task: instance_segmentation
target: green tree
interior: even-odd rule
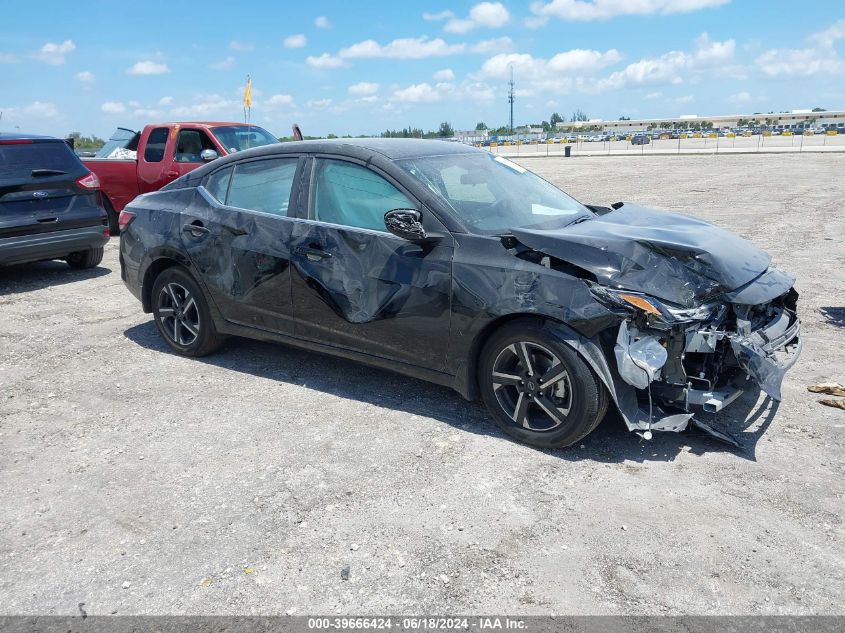
[[[455,133],[454,130],[449,122],[441,122],[438,132],[438,136],[441,138],[446,138],[453,137]]]
[[[569,121],[576,122],[589,121],[587,114],[580,109],[576,109],[573,113]]]
[[[556,127],[556,124],[564,122],[564,120],[560,115],[559,113],[555,112],[553,112],[549,120],[549,123],[552,128]]]
[[[824,112],[827,110],[825,109],[820,107],[816,107],[812,109],[812,112]]]
[[[480,122],[476,124],[475,129],[477,131],[483,131],[488,129],[485,123],[484,122]]]

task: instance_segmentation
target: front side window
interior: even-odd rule
[[[152,130],[148,138],[144,154],[144,160],[147,162],[160,162],[163,160],[169,131],[167,127],[160,127]]]
[[[200,130],[182,129],[178,135],[175,148],[174,159],[177,162],[198,163],[202,162],[201,155],[202,151],[208,149],[217,151],[217,149],[206,133]]]
[[[398,164],[444,201],[471,231],[477,233],[490,235],[507,234],[513,228],[551,229],[560,228],[575,221],[594,217],[592,212],[559,189],[522,167],[502,157],[480,152],[476,153],[442,155],[400,160]]]
[[[298,158],[285,158],[253,161],[236,165],[232,177],[226,204],[230,206],[283,216],[287,216]]]
[[[393,209],[412,209],[418,207],[393,185],[374,171],[356,164],[340,161],[318,159],[315,172],[311,200],[310,219],[357,228],[385,231],[384,214]]]

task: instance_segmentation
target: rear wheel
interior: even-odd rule
[[[509,324],[495,333],[484,347],[480,358],[478,379],[484,403],[503,431],[525,443],[540,447],[563,447],[571,445],[589,434],[603,420],[608,404],[608,395],[606,389],[591,369],[572,348],[548,335],[539,324],[525,321]]]
[[[84,269],[96,267],[101,263],[104,253],[103,247],[98,247],[72,253],[65,258],[65,260],[71,268],[78,269]]]
[[[180,354],[195,357],[207,355],[215,351],[221,346],[223,339],[218,334],[210,315],[209,307],[201,290],[188,272],[179,267],[170,267],[161,272],[155,280],[152,291],[153,312],[156,325],[169,346]]]

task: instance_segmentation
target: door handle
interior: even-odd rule
[[[165,173],[165,176],[169,178],[175,178],[179,177],[179,172],[174,170],[172,170]]]
[[[331,253],[327,251],[308,247],[300,246],[295,249],[295,253],[306,257],[310,261],[314,262],[333,257]]]
[[[182,231],[191,233],[191,235],[195,237],[199,237],[202,235],[211,233],[209,229],[201,224],[196,224],[191,223],[187,224],[183,224]]]

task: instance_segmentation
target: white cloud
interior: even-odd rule
[[[671,51],[657,58],[645,58],[633,63],[601,80],[593,87],[597,90],[618,90],[636,86],[653,85],[666,85],[683,83],[685,74],[692,74],[707,69],[712,73],[722,67],[726,67],[733,60],[735,45],[734,39],[721,42],[712,42],[705,32],[696,39],[696,48],[693,52]]]
[[[653,100],[661,98],[663,93],[659,91],[654,91],[656,92],[651,92],[647,94],[643,97],[647,100]]]
[[[458,18],[453,16],[449,16],[444,28],[446,32],[458,34],[463,34],[468,32],[477,28],[499,28],[505,25],[510,19],[510,13],[501,2],[482,2],[473,6],[470,10],[468,17],[464,18]]]
[[[737,104],[742,104],[750,102],[752,99],[750,93],[746,91],[742,91],[738,93],[730,96],[728,99],[729,102]]]
[[[45,102],[35,101],[27,106],[19,107],[7,107],[0,105],[0,110],[4,115],[3,119],[4,123],[12,123],[24,125],[28,124],[29,120],[55,119],[59,114],[57,107],[52,102]]]
[[[277,106],[282,106],[291,105],[293,102],[293,96],[286,94],[275,94],[268,98],[265,105],[276,107]]]
[[[43,46],[35,56],[46,64],[55,65],[60,65],[65,63],[65,57],[74,50],[76,47],[72,40],[66,40],[60,44],[57,44],[48,42]]]
[[[121,102],[108,101],[102,104],[101,109],[103,112],[111,114],[118,114],[126,112],[126,106]]]
[[[307,43],[307,37],[303,34],[295,34],[287,37],[283,39],[283,45],[285,48],[292,49],[305,47]]]
[[[174,100],[172,96],[164,96],[158,101],[158,105],[161,106],[168,106],[173,104]]]
[[[148,60],[144,60],[136,63],[125,71],[126,73],[132,75],[156,75],[170,72],[169,68],[165,63]]]
[[[842,61],[828,50],[811,48],[803,49],[773,49],[765,52],[756,59],[756,63],[763,73],[771,77],[809,77],[822,74],[837,74],[845,68]]]
[[[95,82],[95,78],[93,74],[89,71],[82,71],[75,74],[74,77],[77,80],[86,85],[90,85]]]
[[[685,104],[690,103],[694,101],[694,97],[691,95],[686,95],[675,98],[675,102],[679,104]]]
[[[361,41],[342,49],[335,55],[324,53],[319,56],[308,56],[305,61],[312,67],[325,69],[338,68],[347,65],[347,60],[358,59],[422,59],[468,53],[484,54],[512,50],[513,42],[509,37],[503,37],[480,41],[471,45],[464,43],[449,44],[441,38],[431,39],[425,36],[414,38],[401,38],[393,40],[384,45],[372,39]]]
[[[184,117],[201,117],[220,114],[235,114],[241,107],[243,103],[239,100],[229,99],[217,94],[198,96],[192,104],[179,106],[171,109],[169,113],[173,116]]]
[[[210,63],[209,68],[213,70],[230,70],[235,66],[236,60],[234,57],[230,56],[222,60],[211,64]]]
[[[547,24],[549,19],[548,16],[526,16],[523,21],[524,26],[529,29],[536,29],[541,28]]]
[[[807,40],[813,45],[807,48],[795,49],[771,49],[758,56],[755,61],[759,69],[769,77],[808,77],[825,74],[834,75],[845,71],[845,62],[839,56],[834,46],[837,41],[845,38],[845,19],[840,19],[828,28],[812,35]]]
[[[354,95],[362,96],[375,94],[379,89],[380,85],[378,83],[364,82],[360,82],[348,87],[349,94]]]
[[[164,113],[160,110],[149,108],[137,108],[133,110],[133,115],[134,117],[147,120],[160,118]]]
[[[0,53],[0,63],[10,64],[15,63],[19,61],[18,57],[16,55],[8,53]]]
[[[555,17],[562,20],[575,21],[607,20],[618,16],[633,15],[647,15],[658,14],[663,15],[694,12],[699,10],[721,6],[727,3],[731,0],[552,0],[548,2],[534,2],[531,6],[531,12],[540,18]]]
[[[453,81],[455,78],[455,73],[451,69],[447,68],[438,71],[434,73],[433,78],[438,81]]]
[[[522,85],[544,85],[555,82],[562,76],[595,71],[618,62],[623,57],[615,48],[604,52],[582,49],[574,49],[556,54],[550,59],[536,58],[526,53],[499,54],[485,61],[480,70],[480,76],[501,79],[509,78],[512,69]]]
[[[810,41],[822,47],[827,48],[831,48],[838,39],[845,39],[845,17],[836,22],[827,29],[815,34],[810,37]]]
[[[326,99],[313,100],[309,100],[306,104],[307,107],[312,108],[322,109],[330,106],[334,101],[330,98],[324,98]]]
[[[446,10],[436,13],[423,13],[423,19],[429,21],[438,21],[454,17],[455,15],[453,11]]]
[[[326,16],[318,16],[314,21],[314,25],[318,28],[323,29],[327,29],[331,28],[331,24]]]
[[[323,69],[332,69],[341,67],[346,65],[343,59],[336,56],[331,55],[327,53],[324,53],[319,56],[308,56],[306,59],[306,63],[314,68]]]
[[[252,42],[243,42],[234,40],[230,42],[229,47],[231,49],[240,52],[248,52],[253,51],[255,47]]]
[[[408,86],[408,87],[394,91],[392,98],[397,101],[409,103],[432,103],[440,100],[441,96],[440,92],[427,83],[421,83]]]

